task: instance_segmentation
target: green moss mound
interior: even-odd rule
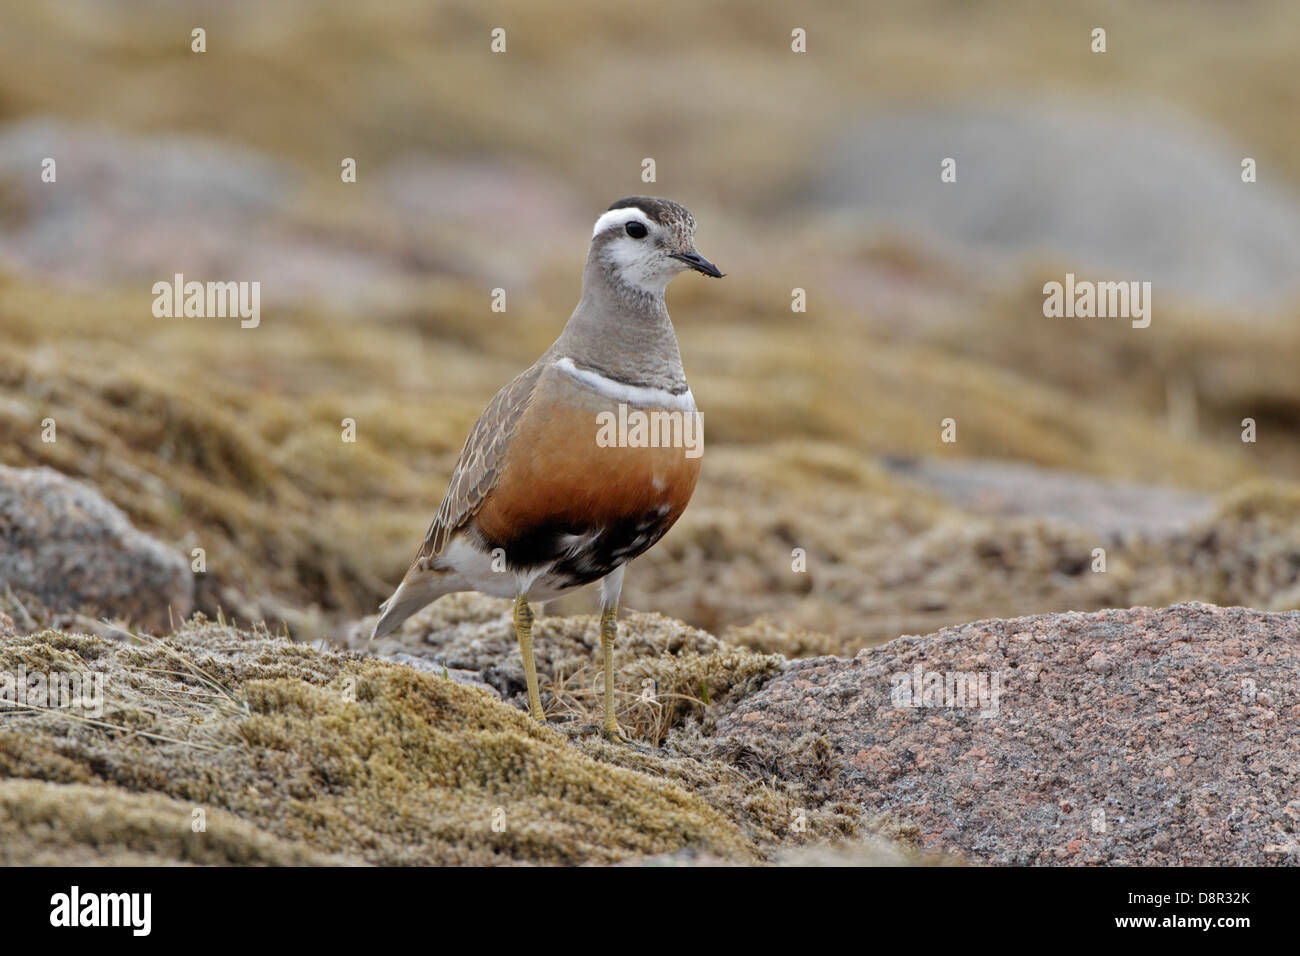
[[[265,865],[325,865],[350,863],[351,859],[318,853],[303,845],[273,837],[234,815],[219,811],[205,813],[199,829],[190,804],[158,794],[134,794],[110,787],[17,780],[0,780],[0,865],[55,866],[209,865],[214,864]]]
[[[687,849],[748,863],[760,859],[759,847],[724,813],[669,779],[600,762],[488,693],[406,667],[313,648],[208,622],[196,622],[163,641],[131,643],[53,631],[10,637],[0,646],[0,670],[100,671],[105,682],[103,714],[93,719],[59,711],[9,709],[0,719],[0,775],[46,781],[14,792],[6,820],[45,814],[49,839],[26,842],[9,855],[45,859],[62,838],[77,859],[101,846],[105,857],[198,862],[305,862],[319,854],[378,864],[606,863]],[[241,836],[193,847],[183,831],[194,809],[245,823]],[[90,819],[104,806],[104,828],[68,826],[79,813]],[[300,857],[257,840],[256,833],[292,844]],[[152,830],[130,822],[165,807]]]

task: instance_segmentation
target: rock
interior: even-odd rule
[[[1138,535],[1163,541],[1214,517],[1214,498],[1177,489],[1108,479],[1009,461],[914,459],[889,458],[881,462],[893,474],[926,487],[966,510],[996,516],[1023,516],[1073,524],[1106,536]]]
[[[246,244],[258,244],[250,226],[258,217],[274,219],[281,215],[293,180],[275,162],[256,153],[213,141],[189,137],[136,138],[104,128],[46,119],[33,119],[0,127],[0,182],[6,187],[5,228],[0,241],[0,263],[15,271],[57,277],[83,285],[170,277],[175,271],[186,272],[200,280],[248,275],[240,249],[227,246],[227,236],[239,228]],[[58,157],[58,185],[55,189],[22,172],[44,156]],[[231,274],[207,275],[224,260]],[[194,221],[204,221],[205,229],[193,229]]]
[[[0,127],[0,266],[20,274],[40,276],[74,288],[94,289],[114,285],[133,286],[152,299],[151,284],[180,273],[188,280],[222,281],[274,276],[261,286],[262,307],[304,301],[356,308],[392,304],[391,285],[405,281],[413,271],[401,252],[369,247],[356,234],[373,228],[373,215],[351,230],[311,221],[304,211],[301,178],[282,161],[219,139],[180,135],[134,136],[97,126],[49,119],[31,119]],[[46,156],[59,157],[57,189],[28,174]]]
[[[817,189],[826,206],[860,227],[908,230],[951,249],[1010,262],[1027,255],[1060,257],[1084,279],[1152,281],[1157,296],[1198,297],[1258,322],[1256,307],[1281,304],[1299,290],[1294,263],[1300,259],[1300,198],[1275,178],[1244,185],[1240,165],[1248,147],[1158,102],[1060,101],[1027,97],[997,105],[987,99],[943,109],[907,109],[871,116],[836,149]],[[939,184],[939,162],[949,156],[958,162],[956,183]]]
[[[153,630],[167,627],[170,615],[177,623],[188,616],[193,606],[194,582],[186,559],[135,528],[124,513],[93,489],[48,468],[18,469],[0,466],[0,592],[6,585],[18,594],[29,594],[51,610],[84,610],[89,614],[119,617]]]
[[[938,865],[944,861],[940,858],[922,858],[908,852],[903,846],[875,836],[835,845],[820,844],[781,851],[774,856],[773,863],[778,866],[791,867],[873,867],[927,865]],[[624,861],[618,866],[660,867],[665,868],[713,867],[738,865],[724,858],[687,849],[666,854]]]
[[[480,688],[500,698],[500,691],[491,684],[481,679],[479,672],[456,668],[450,668],[433,660],[404,653],[394,653],[380,658],[398,663],[460,683]]]
[[[1087,669],[1100,674],[1108,674],[1114,669],[1108,657],[1104,654],[1099,652],[1090,657],[1086,665]]]
[[[812,727],[824,735],[843,764],[839,793],[869,814],[887,814],[916,826],[922,850],[955,853],[978,862],[1001,864],[1259,865],[1300,862],[1296,839],[1297,821],[1286,809],[1300,786],[1300,704],[1300,612],[1275,613],[1190,603],[1159,609],[1140,608],[981,621],[919,637],[905,636],[851,658],[826,657],[797,661],[718,723],[718,736],[741,735],[754,746],[789,747]],[[942,675],[949,700],[926,699],[932,675]],[[918,706],[904,705],[919,685]],[[982,701],[967,691],[985,690]]]
[[[520,160],[508,162],[480,158],[465,163],[421,153],[401,155],[378,174],[384,205],[410,235],[422,235],[433,222],[457,236],[458,271],[490,278],[506,287],[519,287],[535,281],[539,259],[536,235],[583,234],[596,211],[582,201],[566,181]]]
[[[406,155],[384,170],[367,171],[356,189],[358,202],[343,215],[318,216],[311,211],[310,177],[283,160],[222,139],[190,135],[133,135],[90,124],[42,118],[0,125],[0,266],[21,274],[42,276],[80,289],[130,283],[147,293],[154,282],[182,273],[188,280],[207,281],[267,277],[261,288],[262,306],[307,302],[354,309],[406,307],[411,290],[431,275],[475,275],[515,287],[534,278],[537,235],[587,227],[592,212],[559,181],[524,163],[460,163],[420,154]],[[57,189],[30,174],[47,157],[58,157]]]

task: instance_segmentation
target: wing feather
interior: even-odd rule
[[[448,489],[415,560],[416,565],[441,553],[453,535],[471,519],[496,485],[504,458],[518,424],[531,400],[535,386],[545,365],[540,362],[518,376],[498,392],[480,416],[466,441],[453,472]]]

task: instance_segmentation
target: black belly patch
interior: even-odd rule
[[[601,526],[582,527],[557,523],[543,523],[507,542],[484,541],[486,549],[502,548],[508,566],[512,571],[545,568],[560,581],[562,587],[576,587],[599,580],[653,546],[669,529],[672,523],[663,512],[653,511],[640,516]]]

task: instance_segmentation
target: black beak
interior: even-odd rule
[[[708,276],[720,278],[724,275],[715,265],[703,257],[693,249],[689,252],[681,254],[670,254],[671,257],[683,262],[692,268]]]

